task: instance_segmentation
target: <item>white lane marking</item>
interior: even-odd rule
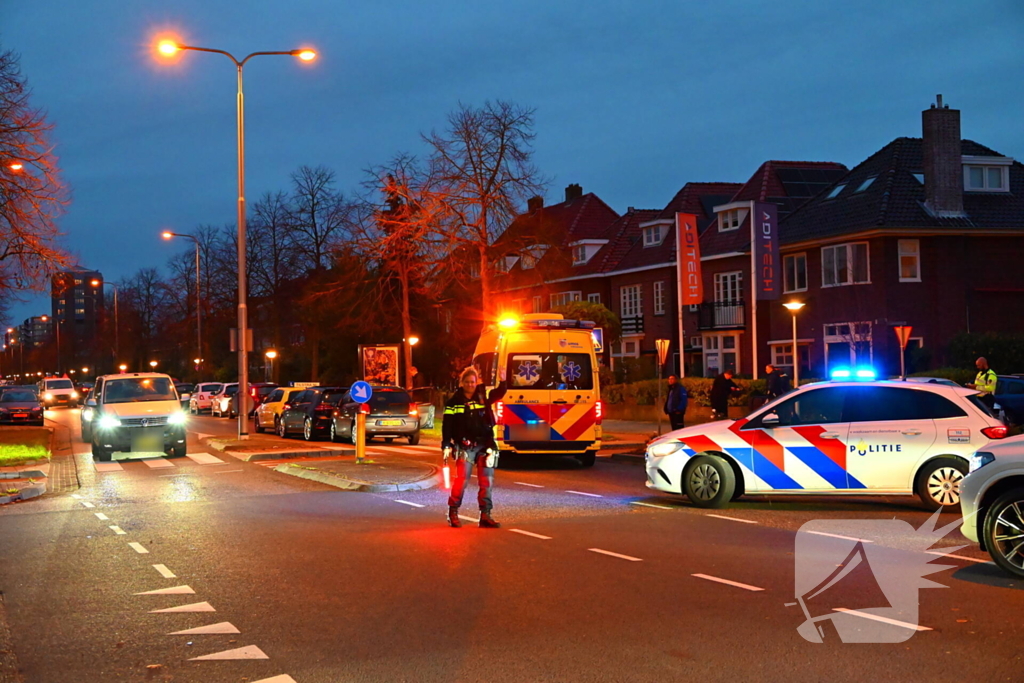
[[[153,568],[160,573],[163,578],[176,578],[176,575],[168,569],[165,565],[161,564],[153,564]]]
[[[873,614],[845,608],[833,608],[833,611],[850,614],[868,619],[877,621],[917,631],[930,631],[934,629],[928,627],[917,625],[888,618]]]
[[[605,550],[597,548],[590,548],[589,551],[614,557],[630,561],[638,562],[643,560],[642,559]]]
[[[475,518],[470,516],[460,514],[457,516],[461,519],[473,522],[475,523],[479,523],[479,518]]]
[[[193,432],[193,435],[200,439],[203,438],[207,438],[216,436],[212,434],[208,434]]]
[[[126,532],[118,526],[116,525],[110,525],[109,528],[117,535],[126,535]]]
[[[571,490],[566,490],[567,493],[579,495],[583,496],[599,498],[605,497],[601,495]]]
[[[551,540],[551,537],[542,535],[527,531],[513,528],[514,529],[509,529],[509,531],[523,535],[543,540]]]
[[[212,472],[212,474],[219,474],[230,473],[241,472],[244,470],[240,469],[236,469],[238,470],[224,470],[220,471]]]
[[[529,487],[538,488],[544,488],[544,486],[523,482],[512,482],[516,484]]]
[[[756,521],[714,514],[709,513],[705,513],[705,516],[744,523],[753,524],[759,524]]]
[[[270,659],[267,655],[255,645],[251,645],[245,647],[213,653],[211,654],[188,659],[188,661],[230,660],[243,660]]]
[[[270,678],[262,679],[251,683],[297,683],[297,681],[289,675],[285,674],[280,675],[276,676]]]
[[[169,608],[155,610],[151,610],[150,613],[180,613],[203,612],[215,612],[216,610],[207,602],[201,602]]]
[[[142,460],[149,468],[154,469],[173,467],[176,467],[173,463],[166,459],[162,458],[158,458],[154,459],[148,459]]]
[[[99,520],[104,521],[109,521],[109,518],[104,513],[99,512],[95,513],[94,513]]]
[[[187,453],[186,457],[200,465],[222,464],[224,461],[210,454],[203,452],[197,453]]]
[[[88,501],[82,501],[81,504],[86,508],[94,508],[95,506],[94,504]]]
[[[220,634],[237,634],[241,633],[234,625],[229,622],[222,622],[214,624],[169,633],[166,635],[197,635]]]
[[[426,506],[425,505],[407,501],[403,500],[396,499],[395,502],[406,505],[418,508],[422,508]]]
[[[824,536],[842,539],[845,540],[856,541],[866,543],[870,543],[874,542],[868,539],[863,539],[859,538],[840,535],[817,531],[808,531],[804,532],[807,533]]]
[[[134,593],[133,595],[174,595],[195,594],[195,591],[189,585],[179,586]]]
[[[94,467],[97,472],[102,472],[123,471],[122,463],[110,461],[112,462],[93,462]]]
[[[150,552],[138,542],[131,542],[127,544],[134,549],[137,553],[142,554],[147,554]]]
[[[766,589],[754,586],[703,574],[691,574],[695,577],[744,589],[750,591],[762,591]]]
[[[183,477],[196,476],[192,473],[186,472],[177,473],[165,475],[157,475],[157,478],[176,477]]]
[[[630,501],[630,504],[647,507],[658,509],[668,510],[672,510],[673,508],[669,506],[665,506],[652,504],[638,501]]]
[[[944,553],[936,551],[923,551],[929,554],[941,557],[946,557],[969,561],[979,563],[994,563],[990,560],[989,560],[964,556]]]
[[[72,496],[70,496],[74,499],[79,500],[83,497],[77,494],[72,494]]]

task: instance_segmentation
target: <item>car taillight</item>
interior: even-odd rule
[[[999,425],[1001,426],[992,426],[982,429],[981,431],[983,435],[990,439],[1002,439],[1008,437],[1008,427]]]
[[[321,403],[315,408],[319,412],[331,412],[334,410],[334,406],[329,403]]]
[[[414,404],[410,404],[409,411],[409,416],[417,416],[417,418],[419,414],[418,411],[418,404],[412,403]]]
[[[599,399],[595,404],[595,413],[596,423],[601,424],[603,417],[603,402]]]
[[[503,424],[504,404],[502,401],[498,401],[495,405],[495,413],[496,423],[499,425]]]
[[[282,406],[283,410],[288,410],[292,408],[292,407],[290,404],[286,403]]]

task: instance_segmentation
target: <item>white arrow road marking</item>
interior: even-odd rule
[[[756,521],[714,514],[706,513],[705,516],[728,520],[732,521],[745,523],[752,524],[759,524]]]
[[[116,525],[112,525],[108,527],[117,535],[126,535],[126,532],[118,526]]]
[[[728,580],[703,574],[691,574],[695,577],[736,587],[751,591],[763,591],[763,588]]]
[[[609,551],[596,548],[590,548],[589,551],[614,557],[626,560],[635,562],[642,561],[642,559]]]
[[[154,564],[153,567],[160,573],[163,578],[176,578],[176,575],[168,569],[165,565],[161,564]]]
[[[294,678],[286,674],[282,674],[271,678],[261,679],[252,683],[297,683]]]
[[[231,660],[241,660],[270,659],[267,655],[255,645],[251,645],[245,647],[214,653],[189,659],[189,661]]]
[[[88,501],[82,501],[81,504],[86,508],[94,508],[95,506],[94,504]]]
[[[880,616],[873,614],[845,608],[833,608],[833,611],[850,614],[868,619],[877,621],[918,631],[931,631],[931,628],[923,626],[900,621]]]
[[[169,608],[155,610],[151,610],[150,613],[176,613],[199,612],[215,612],[216,610],[207,602],[201,602]]]
[[[154,469],[173,467],[176,467],[173,463],[166,459],[162,458],[158,458],[154,459],[148,459],[142,460],[149,468]]]
[[[170,595],[195,594],[195,591],[188,585],[187,585],[158,589],[145,592],[138,592],[133,595]]]
[[[142,554],[147,554],[150,552],[139,543],[135,542],[131,542],[127,544],[134,549],[137,553]]]
[[[546,536],[523,530],[519,529],[509,529],[509,531],[523,535],[544,540],[551,540],[551,537]]]
[[[102,472],[123,471],[123,468],[121,464],[117,462],[93,462],[94,467],[97,472]]]
[[[214,624],[185,630],[173,632],[166,635],[196,635],[219,634],[237,634],[241,633],[236,627],[229,622],[222,622]]]
[[[224,461],[214,456],[204,452],[199,452],[197,453],[187,453],[186,456],[191,460],[200,465],[223,464]]]
[[[94,513],[99,520],[104,521],[109,521],[109,518],[103,513],[96,512],[98,513]]]

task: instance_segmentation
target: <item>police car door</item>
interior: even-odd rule
[[[934,411],[929,406],[931,396],[946,400],[926,390],[888,386],[868,385],[850,388],[845,411],[851,423],[848,440],[848,468],[851,481],[857,481],[869,489],[906,491],[911,488],[916,467],[936,441],[936,426],[931,416]]]
[[[746,485],[748,490],[803,491],[825,491],[848,489],[846,447],[848,424],[844,421],[843,408],[845,398],[844,387],[825,386],[803,391],[781,401],[749,422],[732,429],[751,446],[746,466],[754,472],[757,480]],[[748,452],[730,448],[734,455],[745,456]]]

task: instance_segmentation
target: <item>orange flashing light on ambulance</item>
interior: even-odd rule
[[[504,377],[508,388],[502,400],[495,405],[495,439],[501,453],[575,456],[586,468],[593,465],[601,443],[602,408],[598,375],[597,342],[592,321],[567,320],[560,314],[547,313],[525,315],[519,319],[507,318],[484,330],[476,347],[474,362],[489,390]]]

